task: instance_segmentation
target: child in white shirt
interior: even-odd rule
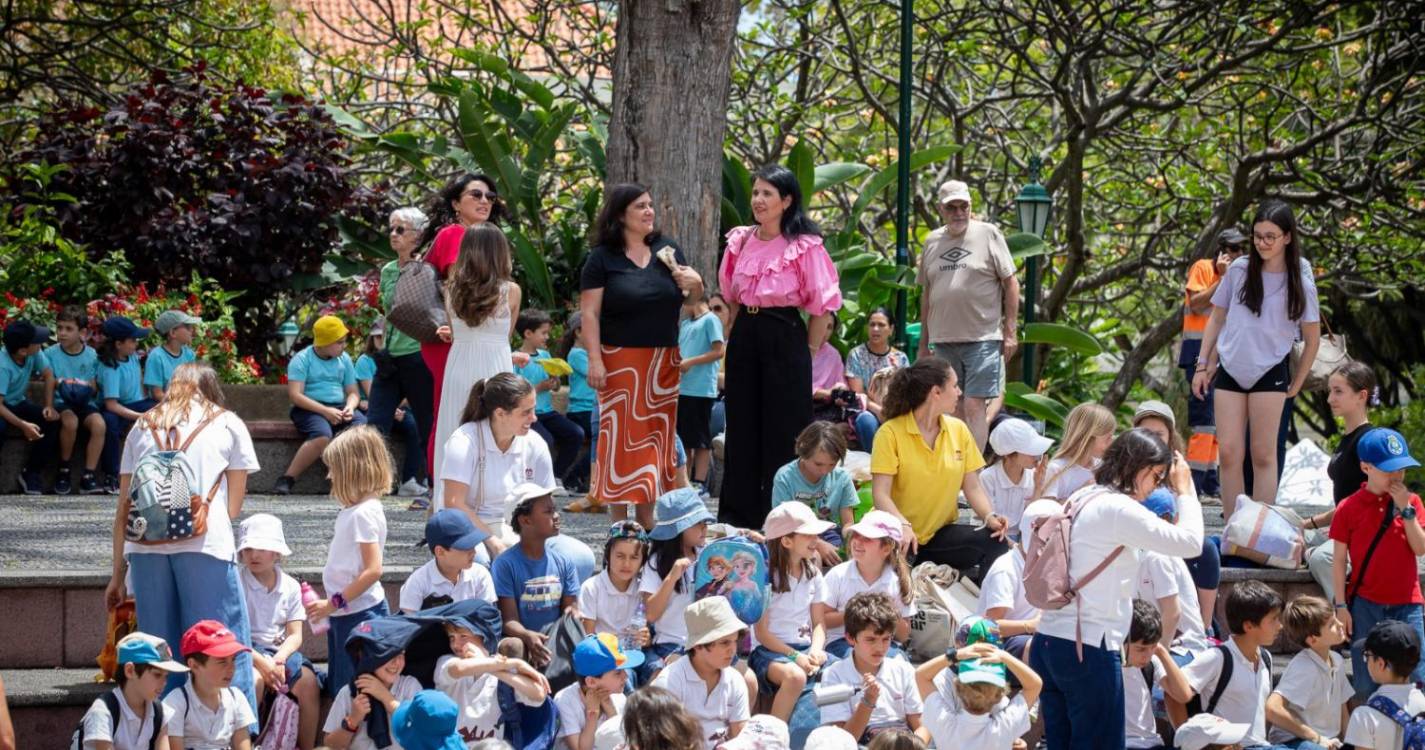
[[[850,657],[840,660],[826,670],[821,680],[822,688],[848,684],[857,690],[848,702],[823,707],[821,717],[824,723],[839,726],[865,743],[878,732],[888,729],[919,730],[923,708],[914,668],[905,659],[887,659],[899,617],[896,608],[888,594],[868,592],[854,595],[845,607],[845,637],[851,647]]]
[[[691,716],[700,723],[702,739],[706,747],[713,747],[738,735],[750,717],[748,688],[743,678],[732,666],[738,643],[746,626],[739,620],[727,599],[721,596],[711,596],[693,603],[684,610],[687,649],[685,656],[663,669],[651,683],[670,692]]]
[[[234,656],[251,650],[239,643],[233,633],[216,620],[201,620],[183,634],[180,650],[189,667],[190,677],[188,683],[168,695],[164,702],[172,714],[167,729],[171,747],[191,750],[250,750],[252,744],[248,727],[256,722],[253,710],[243,692],[232,686],[235,669]]]
[[[562,689],[555,695],[554,702],[559,718],[558,736],[569,750],[594,750],[596,733],[601,722],[621,716],[626,702],[624,692],[628,679],[628,671],[637,668],[644,659],[641,651],[622,652],[617,637],[610,633],[590,634],[574,648],[572,659],[574,672],[579,678],[577,682]]]
[[[1365,706],[1358,707],[1351,714],[1344,740],[1359,750],[1395,750],[1403,745],[1403,731],[1393,714],[1402,711],[1410,718],[1425,712],[1425,696],[1411,681],[1411,675],[1420,661],[1421,644],[1417,628],[1397,620],[1385,620],[1376,624],[1365,639],[1363,650],[1371,679],[1379,685]]]
[[[988,642],[974,643],[929,661],[916,670],[917,686],[926,701],[923,723],[916,735],[941,747],[968,750],[1010,750],[1017,739],[1029,731],[1032,723],[1030,708],[1038,698],[1043,682],[1034,671],[1014,656]],[[1007,670],[1015,675],[1023,689],[1010,699]]]
[[[1274,744],[1285,744],[1304,740],[1324,747],[1338,747],[1349,717],[1348,702],[1354,691],[1347,678],[1343,657],[1332,649],[1346,640],[1344,628],[1327,601],[1315,596],[1299,596],[1287,604],[1282,615],[1283,626],[1288,638],[1303,648],[1291,660],[1266,704],[1266,716],[1270,725],[1268,740]]]
[[[643,598],[639,590],[639,576],[648,557],[649,546],[642,526],[635,521],[625,520],[612,524],[604,549],[603,570],[581,584],[577,605],[586,634],[603,633],[627,634],[640,648],[647,645],[649,636]],[[643,620],[639,626],[634,624],[636,620]]]
[[[981,485],[990,499],[994,512],[1005,518],[1009,526],[1011,537],[1017,541],[1023,512],[1027,504],[1031,501],[1037,475],[1041,474],[1047,463],[1047,451],[1054,441],[1038,434],[1028,422],[1015,418],[1005,418],[990,434],[989,443],[994,454],[990,463],[980,473]]]
[[[476,550],[489,534],[476,526],[465,512],[457,509],[444,509],[434,512],[426,522],[423,543],[431,549],[433,557],[410,575],[401,588],[399,598],[401,612],[408,613],[467,599],[479,599],[495,604],[496,598],[493,580],[485,566],[475,564]]]
[[[910,634],[909,618],[915,614],[909,569],[900,550],[903,530],[899,519],[885,511],[870,510],[857,523],[848,528],[848,549],[851,559],[832,568],[825,576],[824,597],[817,601],[827,606],[824,617],[828,653],[842,659],[852,650],[844,626],[844,609],[855,595],[865,592],[878,592],[886,594],[898,611],[898,619],[893,629],[893,638],[903,642]],[[893,648],[892,656],[904,656],[898,648]]]
[[[76,738],[83,750],[148,750],[149,746],[167,747],[166,724],[171,720],[171,713],[161,699],[170,672],[188,672],[187,667],[173,660],[167,644],[161,638],[135,631],[117,642],[116,687],[109,693],[95,700],[83,717]]]
[[[468,617],[449,617],[443,625],[450,642],[451,654],[437,659],[434,678],[436,688],[447,694],[461,708],[456,730],[468,747],[486,739],[503,739],[505,735],[505,718],[500,709],[499,688],[502,682],[513,689],[516,701],[527,706],[542,706],[549,696],[549,684],[545,677],[524,660],[490,653],[490,644],[497,644],[502,621],[500,614],[492,604],[479,602]]]
[[[757,645],[749,659],[749,665],[766,693],[776,688],[770,714],[788,722],[808,681],[826,662],[824,615],[827,606],[817,601],[824,598],[823,582],[815,546],[821,534],[835,526],[832,522],[819,520],[811,507],[796,501],[775,506],[765,520],[764,531],[768,552],[770,600],[754,630]]]
[[[1183,673],[1162,641],[1162,623],[1158,610],[1149,602],[1140,599],[1133,602],[1133,618],[1125,648],[1122,671],[1124,695],[1126,747],[1134,750],[1145,749],[1160,749],[1164,747],[1153,709],[1153,686],[1161,686],[1166,695],[1185,703],[1192,698],[1192,689]]]

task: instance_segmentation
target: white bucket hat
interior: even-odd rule
[[[240,544],[237,550],[251,549],[271,551],[286,557],[291,555],[291,551],[285,541],[281,519],[271,514],[259,513],[249,517],[240,524]]]

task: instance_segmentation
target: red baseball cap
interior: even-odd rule
[[[220,622],[213,620],[202,620],[187,630],[182,637],[180,651],[184,658],[197,654],[221,658],[252,650],[239,643],[233,633]]]

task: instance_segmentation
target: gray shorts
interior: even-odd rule
[[[966,397],[986,399],[998,396],[1001,391],[1003,360],[1001,339],[975,342],[937,343],[931,348],[934,354],[952,365],[957,375],[959,385]]]

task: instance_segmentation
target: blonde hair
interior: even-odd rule
[[[1093,440],[1105,433],[1112,434],[1117,425],[1115,417],[1109,409],[1097,403],[1083,403],[1074,407],[1068,414],[1060,447],[1052,458],[1067,462],[1056,473],[1043,481],[1042,488],[1052,487],[1064,473],[1074,466],[1080,465],[1089,458]]]
[[[893,367],[884,367],[872,374],[865,388],[867,397],[878,404],[884,402],[891,382],[897,368]]]
[[[195,407],[206,417],[222,410],[225,404],[225,399],[216,374],[212,367],[202,362],[184,363],[175,369],[163,398],[158,404],[143,415],[141,425],[143,429],[155,429],[163,433],[187,422],[193,414]]]
[[[393,482],[393,462],[382,435],[373,427],[362,425],[347,429],[330,442],[322,452],[322,459],[328,468],[331,479],[331,494],[342,506],[351,506],[373,496],[379,496],[389,491]]]
[[[990,713],[999,702],[1007,693],[1006,689],[986,683],[963,683],[958,679],[954,679],[954,687],[961,703],[969,714],[976,715],[984,715]]]

